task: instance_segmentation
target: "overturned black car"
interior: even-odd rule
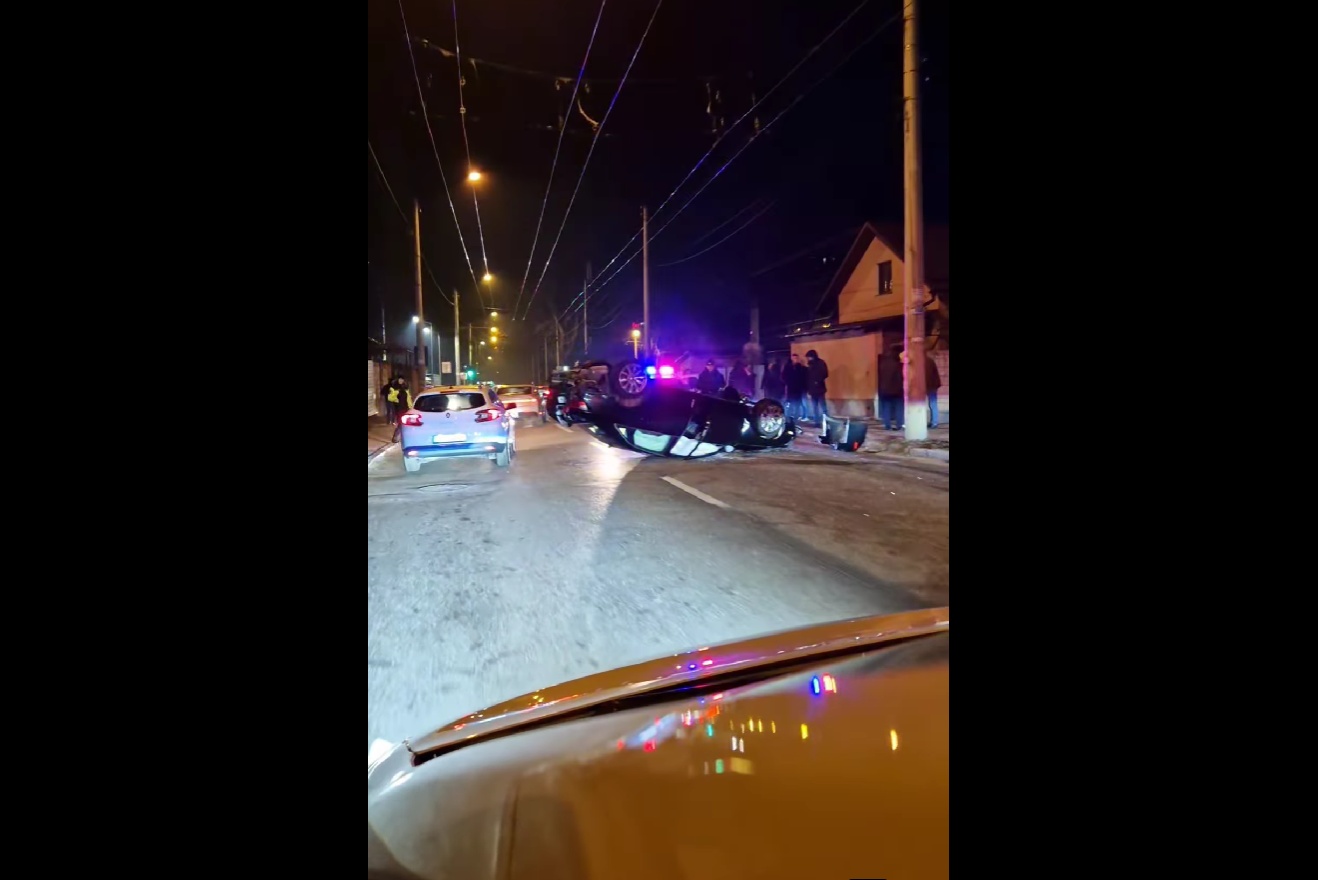
[[[727,387],[716,396],[698,392],[661,373],[658,367],[632,359],[615,364],[597,360],[579,366],[572,383],[558,386],[553,414],[563,425],[582,424],[597,438],[611,446],[662,456],[681,458],[702,458],[720,452],[739,450],[749,451],[788,446],[800,432],[779,401],[766,398],[753,403]]]

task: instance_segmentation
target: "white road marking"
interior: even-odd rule
[[[669,476],[663,476],[662,480],[696,497],[705,502],[714,506],[726,509],[731,509],[729,505],[717,499],[683,483]]]

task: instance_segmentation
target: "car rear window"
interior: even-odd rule
[[[511,386],[500,386],[497,392],[501,395],[524,395],[533,393],[533,387],[528,385],[515,385]]]
[[[484,394],[473,392],[455,392],[444,394],[427,394],[419,396],[415,402],[414,408],[423,412],[450,412],[467,410],[481,407],[486,404]]]

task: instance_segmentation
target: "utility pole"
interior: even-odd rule
[[[642,206],[642,245],[643,267],[643,321],[642,325],[643,341],[643,346],[647,352],[647,358],[650,353],[650,316],[649,312],[650,296],[650,286],[648,248],[648,209]]]
[[[547,385],[552,374],[549,368],[548,349],[548,336],[542,336],[544,365],[544,371],[545,381]]]
[[[420,362],[425,351],[423,339],[424,317],[423,306],[422,261],[421,241],[419,221],[420,213],[418,200],[414,198],[414,224],[415,276],[415,305],[417,320],[415,325],[416,335],[416,354],[413,365],[413,380],[412,385],[414,395],[424,388],[425,368]]]
[[[460,294],[457,286],[453,287],[454,301],[454,361],[453,365],[454,381],[455,386],[461,384],[460,374],[462,367],[461,363],[459,334],[460,332]]]
[[[558,317],[555,317],[555,353],[556,365],[562,365],[561,342],[562,344],[562,328],[560,323]]]
[[[919,85],[916,0],[908,0],[904,10],[904,68],[903,81],[904,103],[905,242],[904,267],[906,293],[905,328],[906,375],[905,436],[907,440],[925,440],[928,435],[928,403],[925,378],[925,303],[922,195],[918,102]]]
[[[585,281],[583,287],[583,316],[582,320],[583,340],[583,354],[588,357],[589,349],[588,303],[588,291],[591,278],[591,265],[589,261],[587,263]]]
[[[475,352],[473,349],[472,334],[472,322],[469,322],[468,329],[468,342],[469,364],[474,364],[478,363]]]

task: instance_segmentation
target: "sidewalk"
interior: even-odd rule
[[[386,423],[382,416],[368,416],[368,458],[380,451],[391,443],[394,430],[393,426]]]
[[[881,421],[866,419],[867,427],[866,440],[856,454],[899,454],[949,461],[949,423],[946,419],[936,428],[929,429],[927,439],[923,441],[906,441],[904,430],[885,431]],[[810,442],[818,443],[818,428],[812,425],[802,425],[803,435]]]

